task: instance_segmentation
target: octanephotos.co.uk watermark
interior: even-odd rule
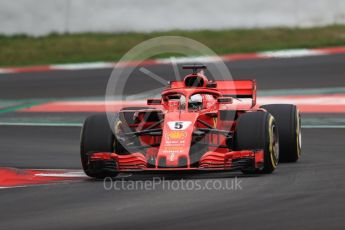
[[[103,180],[103,185],[104,189],[108,191],[113,190],[120,191],[118,190],[131,191],[149,191],[158,189],[161,190],[167,190],[176,191],[180,190],[185,191],[191,191],[214,190],[222,191],[226,190],[235,191],[243,189],[242,184],[242,180],[236,177],[229,179],[188,179],[168,180],[163,177],[154,177],[149,180],[128,180],[124,178],[120,180],[115,180],[109,177],[108,177]]]

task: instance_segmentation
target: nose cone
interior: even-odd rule
[[[171,113],[167,113],[165,117],[162,139],[156,162],[156,167],[184,167],[188,168],[190,165],[190,158],[189,153],[192,139],[192,135],[194,128],[198,115],[198,113],[175,112]]]

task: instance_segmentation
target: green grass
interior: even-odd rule
[[[63,63],[103,61],[114,61],[118,60],[128,51],[134,46],[145,40],[159,36],[167,35],[184,36],[194,39],[204,44],[212,49],[219,54],[224,54],[242,52],[248,52],[272,50],[292,48],[305,48],[329,46],[340,46],[345,45],[345,26],[341,25],[336,25],[320,28],[298,29],[275,28],[271,29],[245,29],[213,31],[204,30],[200,31],[178,31],[147,33],[121,33],[117,34],[95,33],[67,34],[60,35],[56,34],[37,38],[20,35],[21,36],[0,36],[0,66],[13,66],[36,65]]]

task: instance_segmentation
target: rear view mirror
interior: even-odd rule
[[[219,104],[232,104],[233,100],[231,97],[219,97],[217,100]]]
[[[147,105],[161,105],[162,104],[162,100],[160,99],[147,99]]]

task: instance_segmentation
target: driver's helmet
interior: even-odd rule
[[[203,102],[202,95],[198,94],[195,94],[191,96],[188,104],[188,108],[191,110],[201,110],[203,106]]]

